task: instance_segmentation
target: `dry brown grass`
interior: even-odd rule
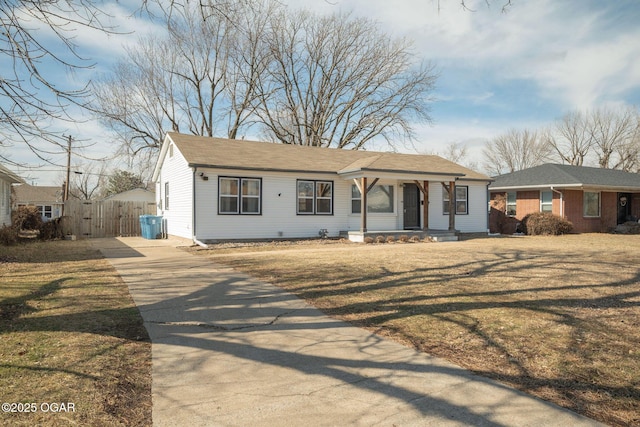
[[[482,375],[493,378],[611,425],[640,425],[640,240],[640,236],[587,234],[556,237],[510,237],[475,239],[452,243],[396,243],[377,245],[334,243],[248,246],[231,248],[223,246],[197,252],[292,291],[329,314],[390,337],[418,349],[449,360]]]
[[[0,349],[0,402],[7,403],[35,404],[36,413],[0,413],[0,425],[81,425],[102,426],[125,425],[151,425],[151,357],[150,344],[140,316],[125,285],[111,266],[84,241],[57,241],[53,242],[36,242],[8,247],[0,246],[0,335],[3,343]],[[74,412],[52,412],[46,405],[53,403],[74,403]]]

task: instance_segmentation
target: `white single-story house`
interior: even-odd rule
[[[64,203],[63,200],[63,188],[60,186],[33,186],[25,183],[14,187],[15,195],[14,208],[21,206],[36,206],[44,221],[58,218],[62,216]]]
[[[243,239],[309,238],[324,235],[331,237],[347,234],[351,240],[362,241],[368,235],[396,232],[433,233],[437,231],[471,233],[488,231],[488,188],[491,178],[437,156],[334,149],[196,136],[170,132],[165,137],[153,175],[158,205],[158,214],[163,216],[167,234],[204,242]]]
[[[0,226],[8,225],[11,224],[11,215],[12,203],[11,199],[12,191],[12,185],[17,184],[24,183],[23,179],[2,165],[0,163]]]

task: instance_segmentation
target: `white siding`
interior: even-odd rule
[[[197,201],[197,232],[199,240],[293,238],[318,237],[320,229],[327,229],[330,236],[338,236],[339,232],[348,230],[351,205],[351,184],[334,174],[317,174],[269,172],[234,170],[217,171],[200,169],[208,176],[208,181],[196,177]],[[250,178],[262,178],[261,215],[218,215],[218,176]],[[333,215],[297,215],[297,179],[333,181]]]
[[[174,147],[173,156],[169,156],[169,149],[166,156],[165,156],[157,183],[156,194],[156,198],[159,207],[158,214],[163,216],[166,223],[168,234],[190,239],[193,237],[192,224],[192,215],[193,193],[192,189],[193,175],[193,169],[189,167],[186,161],[178,149]],[[165,184],[169,182],[169,208],[167,209],[165,205]]]
[[[466,233],[471,232],[487,232],[487,226],[488,205],[487,196],[487,190],[486,183],[460,180],[455,183],[459,186],[468,186],[468,214],[457,214],[455,217],[455,226],[456,230]],[[443,207],[443,188],[440,182],[432,182],[429,186],[429,229],[445,230],[448,229],[449,219],[449,214],[444,214]]]
[[[9,225],[11,222],[11,208],[10,204],[11,188],[11,184],[0,178],[0,226],[5,225]]]
[[[345,180],[334,174],[316,174],[227,170],[198,169],[196,176],[196,218],[197,238],[202,241],[236,239],[257,239],[317,237],[321,229],[327,229],[330,236],[336,236],[342,231],[360,230],[360,214],[351,214],[351,192],[352,180]],[[218,213],[218,180],[219,176],[243,178],[261,178],[261,215],[226,215]],[[297,182],[300,179],[333,181],[333,215],[300,215],[296,214],[297,200]],[[487,227],[487,215],[486,184],[480,183],[459,181],[458,185],[468,186],[468,215],[456,215],[456,229],[462,232],[485,232]],[[367,218],[367,229],[371,231],[398,230],[403,229],[403,194],[400,182],[391,180],[379,180],[378,185],[394,185],[394,212],[386,214],[368,213]],[[443,215],[442,204],[442,186],[440,182],[429,182],[429,215],[430,229],[448,229],[448,215]],[[170,190],[171,212],[177,190],[173,184]],[[174,229],[169,224],[169,234],[181,235],[175,232],[177,218],[173,217]],[[203,173],[208,179],[204,180],[199,173]]]

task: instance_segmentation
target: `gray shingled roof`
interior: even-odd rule
[[[545,164],[538,166],[495,177],[494,182],[490,185],[489,190],[514,188],[554,187],[560,188],[565,187],[580,187],[622,189],[631,190],[635,189],[640,190],[640,174],[608,169],[579,166],[555,164]]]
[[[377,172],[408,173],[456,176],[466,179],[489,181],[489,177],[434,155],[403,154],[399,153],[346,150],[303,146],[196,136],[170,132],[168,136],[192,167],[205,167],[220,168],[325,173],[345,174],[352,172]]]
[[[52,203],[50,204],[62,203],[63,194],[61,186],[32,186],[27,184],[23,184],[14,187],[15,194],[17,203]]]
[[[22,183],[24,182],[22,178],[21,178],[16,174],[2,165],[0,163],[0,178],[1,178],[10,183]]]

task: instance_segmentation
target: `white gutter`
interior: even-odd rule
[[[563,193],[560,191],[555,189],[554,186],[550,186],[551,191],[556,193],[560,195],[560,217],[563,218],[564,218],[564,206]]]

